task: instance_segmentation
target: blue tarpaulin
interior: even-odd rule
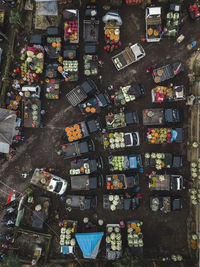
[[[172,142],[176,140],[178,134],[177,131],[173,130],[172,129],[172,133],[171,142]]]
[[[83,257],[86,258],[88,258],[95,259],[98,253],[101,240],[104,234],[103,232],[97,232],[95,233],[85,233],[75,234],[75,237],[83,253]]]

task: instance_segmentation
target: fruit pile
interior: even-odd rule
[[[74,127],[67,127],[65,130],[67,137],[69,142],[71,142],[82,138],[82,134],[79,124],[75,124]]]
[[[64,23],[64,35],[65,39],[72,41],[70,42],[74,42],[78,41],[78,20],[71,20],[73,21],[68,21]]]
[[[163,102],[164,102],[165,98],[172,99],[173,97],[173,92],[172,88],[168,88],[163,86],[157,86],[155,89],[155,96],[156,102],[160,103]]]

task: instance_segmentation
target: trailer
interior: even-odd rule
[[[140,144],[140,139],[139,132],[116,132],[112,133],[105,133],[103,136],[104,149],[115,149],[133,147],[138,147]]]
[[[77,9],[66,9],[63,11],[64,25],[64,39],[65,41],[70,43],[71,44],[75,44],[79,43],[79,10]]]
[[[108,157],[109,167],[110,171],[123,171],[132,170],[134,169],[140,171],[138,172],[143,172],[142,159],[142,158],[141,154],[132,154],[128,155],[119,155],[121,156],[112,155]]]
[[[168,196],[154,196],[150,197],[150,206],[151,210],[155,212],[159,210],[162,212],[167,214],[168,213],[172,211],[180,211],[182,208],[182,202],[180,197],[178,197],[172,196],[174,197]]]
[[[76,208],[74,209],[87,210],[96,209],[97,207],[98,201],[97,196],[93,195],[89,196],[85,195],[66,195],[66,206],[68,210],[70,207],[70,210]]]
[[[150,108],[152,109],[147,109],[143,110],[143,124],[146,125],[162,125],[166,123],[178,123],[183,122],[183,109],[179,108],[171,108],[167,109],[159,108]]]
[[[161,7],[147,7],[145,11],[146,30],[146,38],[147,42],[159,42],[161,39],[161,32],[162,28],[161,11]]]
[[[90,158],[86,157],[88,158],[77,159],[73,161],[71,161],[70,175],[77,175],[86,174],[88,175],[92,173],[98,172],[98,171],[103,169],[103,160],[101,156],[98,157],[94,159]]]
[[[185,94],[185,87],[182,85],[178,86],[169,87],[161,86],[157,86],[151,90],[152,102],[155,103],[172,102],[176,101],[185,100],[186,99]]]
[[[106,127],[108,130],[112,130],[125,127],[131,125],[140,123],[139,122],[138,114],[136,111],[132,112],[128,112],[126,113],[122,110],[120,110],[120,113],[115,114],[111,113],[107,113],[109,114],[105,117],[106,123]]]
[[[51,173],[47,172],[42,169],[40,169],[36,168],[32,176],[30,183],[43,189],[47,191],[52,192],[56,194],[61,195],[65,193],[68,184],[66,180]]]
[[[75,107],[76,106],[87,99],[88,97],[93,95],[96,93],[97,89],[97,87],[93,80],[88,79],[80,85],[77,86],[72,90],[68,93],[66,95],[67,100],[71,105]]]
[[[104,180],[102,175],[98,175],[99,174],[95,175],[84,175],[70,176],[71,184],[71,190],[75,191],[78,190],[90,190],[95,189],[102,188],[104,184]]]
[[[139,44],[137,43],[133,45],[124,49],[123,51],[112,57],[112,60],[117,70],[119,71],[138,61],[144,57],[146,55],[144,50],[142,46]]]
[[[48,27],[47,30],[47,38],[46,43],[47,41],[47,45],[48,51],[47,49],[47,54],[50,59],[57,59],[61,56],[62,42],[60,30],[58,27]]]
[[[164,174],[160,175],[156,174],[150,174],[149,177],[149,189],[152,191],[156,190],[161,191],[178,191],[182,190],[183,186],[183,177],[180,175],[174,175]]]
[[[148,167],[155,168],[158,170],[160,170],[164,168],[181,168],[183,164],[182,157],[181,155],[169,153],[158,153],[153,152],[149,153],[145,153],[144,156],[144,163],[145,167]]]
[[[182,143],[184,139],[183,136],[183,129],[181,128],[149,128],[146,133],[146,135],[148,143],[155,144],[170,144],[174,142],[177,143]]]
[[[97,117],[97,119],[93,119],[86,121],[79,122],[73,125],[69,126],[65,128],[65,132],[67,137],[67,142],[69,143],[71,142],[80,140],[89,136],[94,133],[102,131],[102,127],[101,126],[100,121]]]
[[[114,103],[118,104],[119,102],[122,105],[124,105],[129,102],[136,100],[136,99],[146,95],[146,91],[144,87],[140,84],[131,84],[133,85],[128,85],[124,87],[121,88],[115,92],[114,97]]]
[[[112,174],[106,175],[106,189],[109,190],[114,190],[127,189],[131,188],[132,190],[137,189],[137,188],[139,185],[139,174],[137,173],[134,174],[130,176],[126,176],[125,174]]]
[[[36,98],[27,98],[29,99],[24,99],[23,103],[22,101],[23,113],[23,126],[27,128],[39,128],[41,125],[41,103],[40,99]]]
[[[96,94],[93,98],[91,98],[82,103],[78,104],[78,108],[79,108],[83,116],[88,117],[101,112],[102,108],[106,107],[111,103],[108,95],[106,94],[108,93],[98,93],[100,94]]]
[[[172,64],[169,64],[165,66],[155,69],[153,69],[153,74],[152,72],[153,79],[155,83],[159,83],[169,79],[171,79],[173,78],[183,71],[184,69],[181,62],[176,62]]]
[[[99,39],[99,20],[98,16],[97,7],[95,4],[91,4],[86,6],[85,15],[83,23],[83,36],[84,42],[89,43],[93,43],[97,44]]]
[[[74,143],[65,144],[61,146],[61,157],[65,159],[74,158],[72,157],[77,157],[81,156],[90,152],[94,152],[95,151],[95,147],[94,143],[92,139],[89,139],[89,140],[73,142]]]

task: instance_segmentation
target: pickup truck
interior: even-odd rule
[[[128,85],[124,87],[123,87],[115,92],[114,99],[114,103],[118,104],[119,102],[122,105],[124,105],[129,102],[133,101],[138,98],[144,96],[146,94],[146,90],[145,89],[141,84],[131,84],[133,85]]]
[[[93,176],[85,175],[80,175],[78,176],[70,176],[71,184],[71,190],[90,190],[95,189],[102,188],[104,184],[104,180],[102,175],[91,175]]]
[[[120,110],[120,113],[115,114],[111,113],[107,113],[109,114],[105,117],[106,123],[106,128],[109,130],[117,129],[118,128],[122,128],[131,125],[140,123],[139,122],[138,113],[134,111],[132,112],[124,113],[124,111],[122,110]]]
[[[171,108],[167,109],[159,108],[150,108],[152,109],[147,109],[143,110],[143,124],[146,125],[162,125],[166,123],[179,123],[183,122],[183,118],[184,112],[183,114],[183,109],[179,108]]]
[[[166,214],[172,211],[180,211],[182,207],[182,202],[180,197],[162,196],[153,196],[151,197],[150,198],[150,206],[151,210],[155,212],[159,210]]]
[[[96,209],[98,203],[97,196],[91,195],[92,196],[80,195],[66,195],[66,207],[69,208],[79,208],[81,210],[87,210]]]
[[[97,6],[94,4],[90,4],[92,5],[87,5],[85,12],[85,15],[83,23],[83,36],[84,42],[88,43],[92,42],[93,43],[98,43],[99,35],[99,20],[97,10]]]
[[[184,138],[183,137],[183,129],[181,128],[149,128],[146,134],[148,143],[155,144],[170,144],[174,142],[177,143],[182,143]]]
[[[173,78],[183,71],[184,69],[181,63],[182,62],[176,62],[172,64],[169,64],[165,66],[155,69],[153,69],[153,71],[152,75],[155,83],[159,83],[169,79],[171,79]]]
[[[82,156],[83,155],[88,153],[91,152],[95,151],[95,147],[94,143],[92,139],[84,141],[79,141],[67,144],[62,145],[61,148],[61,157],[65,159]]]
[[[71,164],[70,175],[77,175],[86,174],[88,175],[95,172],[99,172],[98,171],[103,169],[103,160],[101,156],[98,157],[94,159],[88,158],[76,159],[72,161],[71,160]]]
[[[93,119],[86,121],[79,122],[73,125],[66,127],[65,130],[66,135],[68,143],[82,139],[87,137],[94,133],[102,131],[102,127],[101,126],[100,121],[97,117],[97,119]]]
[[[109,167],[110,171],[124,171],[136,169],[140,172],[143,172],[142,159],[142,158],[141,154],[132,154],[128,155],[119,155],[121,156],[112,155],[108,157]]]
[[[129,132],[125,133],[121,132],[115,132],[113,133],[105,133],[103,136],[104,145],[104,149],[114,149],[118,148],[122,149],[123,148],[133,147],[138,147],[140,144],[140,139],[139,132]]]
[[[166,174],[162,175],[154,174],[150,174],[149,177],[149,186],[150,190],[157,190],[164,191],[162,190],[168,191],[172,190],[173,191],[178,191],[182,190],[183,186],[183,177],[180,175],[170,175]]]
[[[114,190],[127,189],[131,188],[133,191],[134,189],[136,190],[139,185],[139,174],[137,173],[134,174],[130,176],[126,176],[125,174],[112,174],[106,175],[106,189],[109,190]]]
[[[112,57],[112,60],[117,70],[119,71],[130,65],[135,62],[139,61],[141,59],[146,55],[144,50],[142,46],[139,44],[137,43],[133,45],[124,49],[123,51]]]
[[[97,87],[95,83],[90,79],[88,79],[80,85],[77,86],[72,90],[68,93],[66,95],[67,100],[71,105],[75,107],[76,106],[85,100],[90,96],[94,95],[96,93],[97,89]]]
[[[145,12],[146,30],[146,38],[147,42],[159,42],[161,39],[161,35],[160,37],[162,23],[161,18],[161,7],[147,7]]]
[[[36,168],[32,176],[30,183],[43,189],[56,194],[61,195],[65,193],[68,184],[66,180],[48,172],[44,171],[41,169]]]
[[[182,160],[182,156],[177,154],[167,153],[158,153],[152,152],[150,153],[145,153],[144,158],[145,158],[144,163],[145,167],[152,167],[157,169],[160,170],[163,168],[181,168],[183,164]]]
[[[88,117],[95,114],[100,113],[102,108],[106,107],[111,103],[109,97],[106,93],[99,93],[101,94],[96,94],[94,97],[89,99],[82,103],[78,104],[78,108],[79,108],[83,116]]]
[[[173,102],[176,101],[184,100],[186,99],[185,94],[185,87],[182,85],[178,86],[174,86],[170,88],[163,86],[157,86],[151,90],[152,100],[153,103]]]

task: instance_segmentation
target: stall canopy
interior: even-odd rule
[[[75,234],[75,237],[83,253],[83,257],[86,258],[95,259],[97,256],[99,249],[99,245],[100,247],[101,240],[104,234],[103,232],[96,232],[94,233],[83,233]]]

